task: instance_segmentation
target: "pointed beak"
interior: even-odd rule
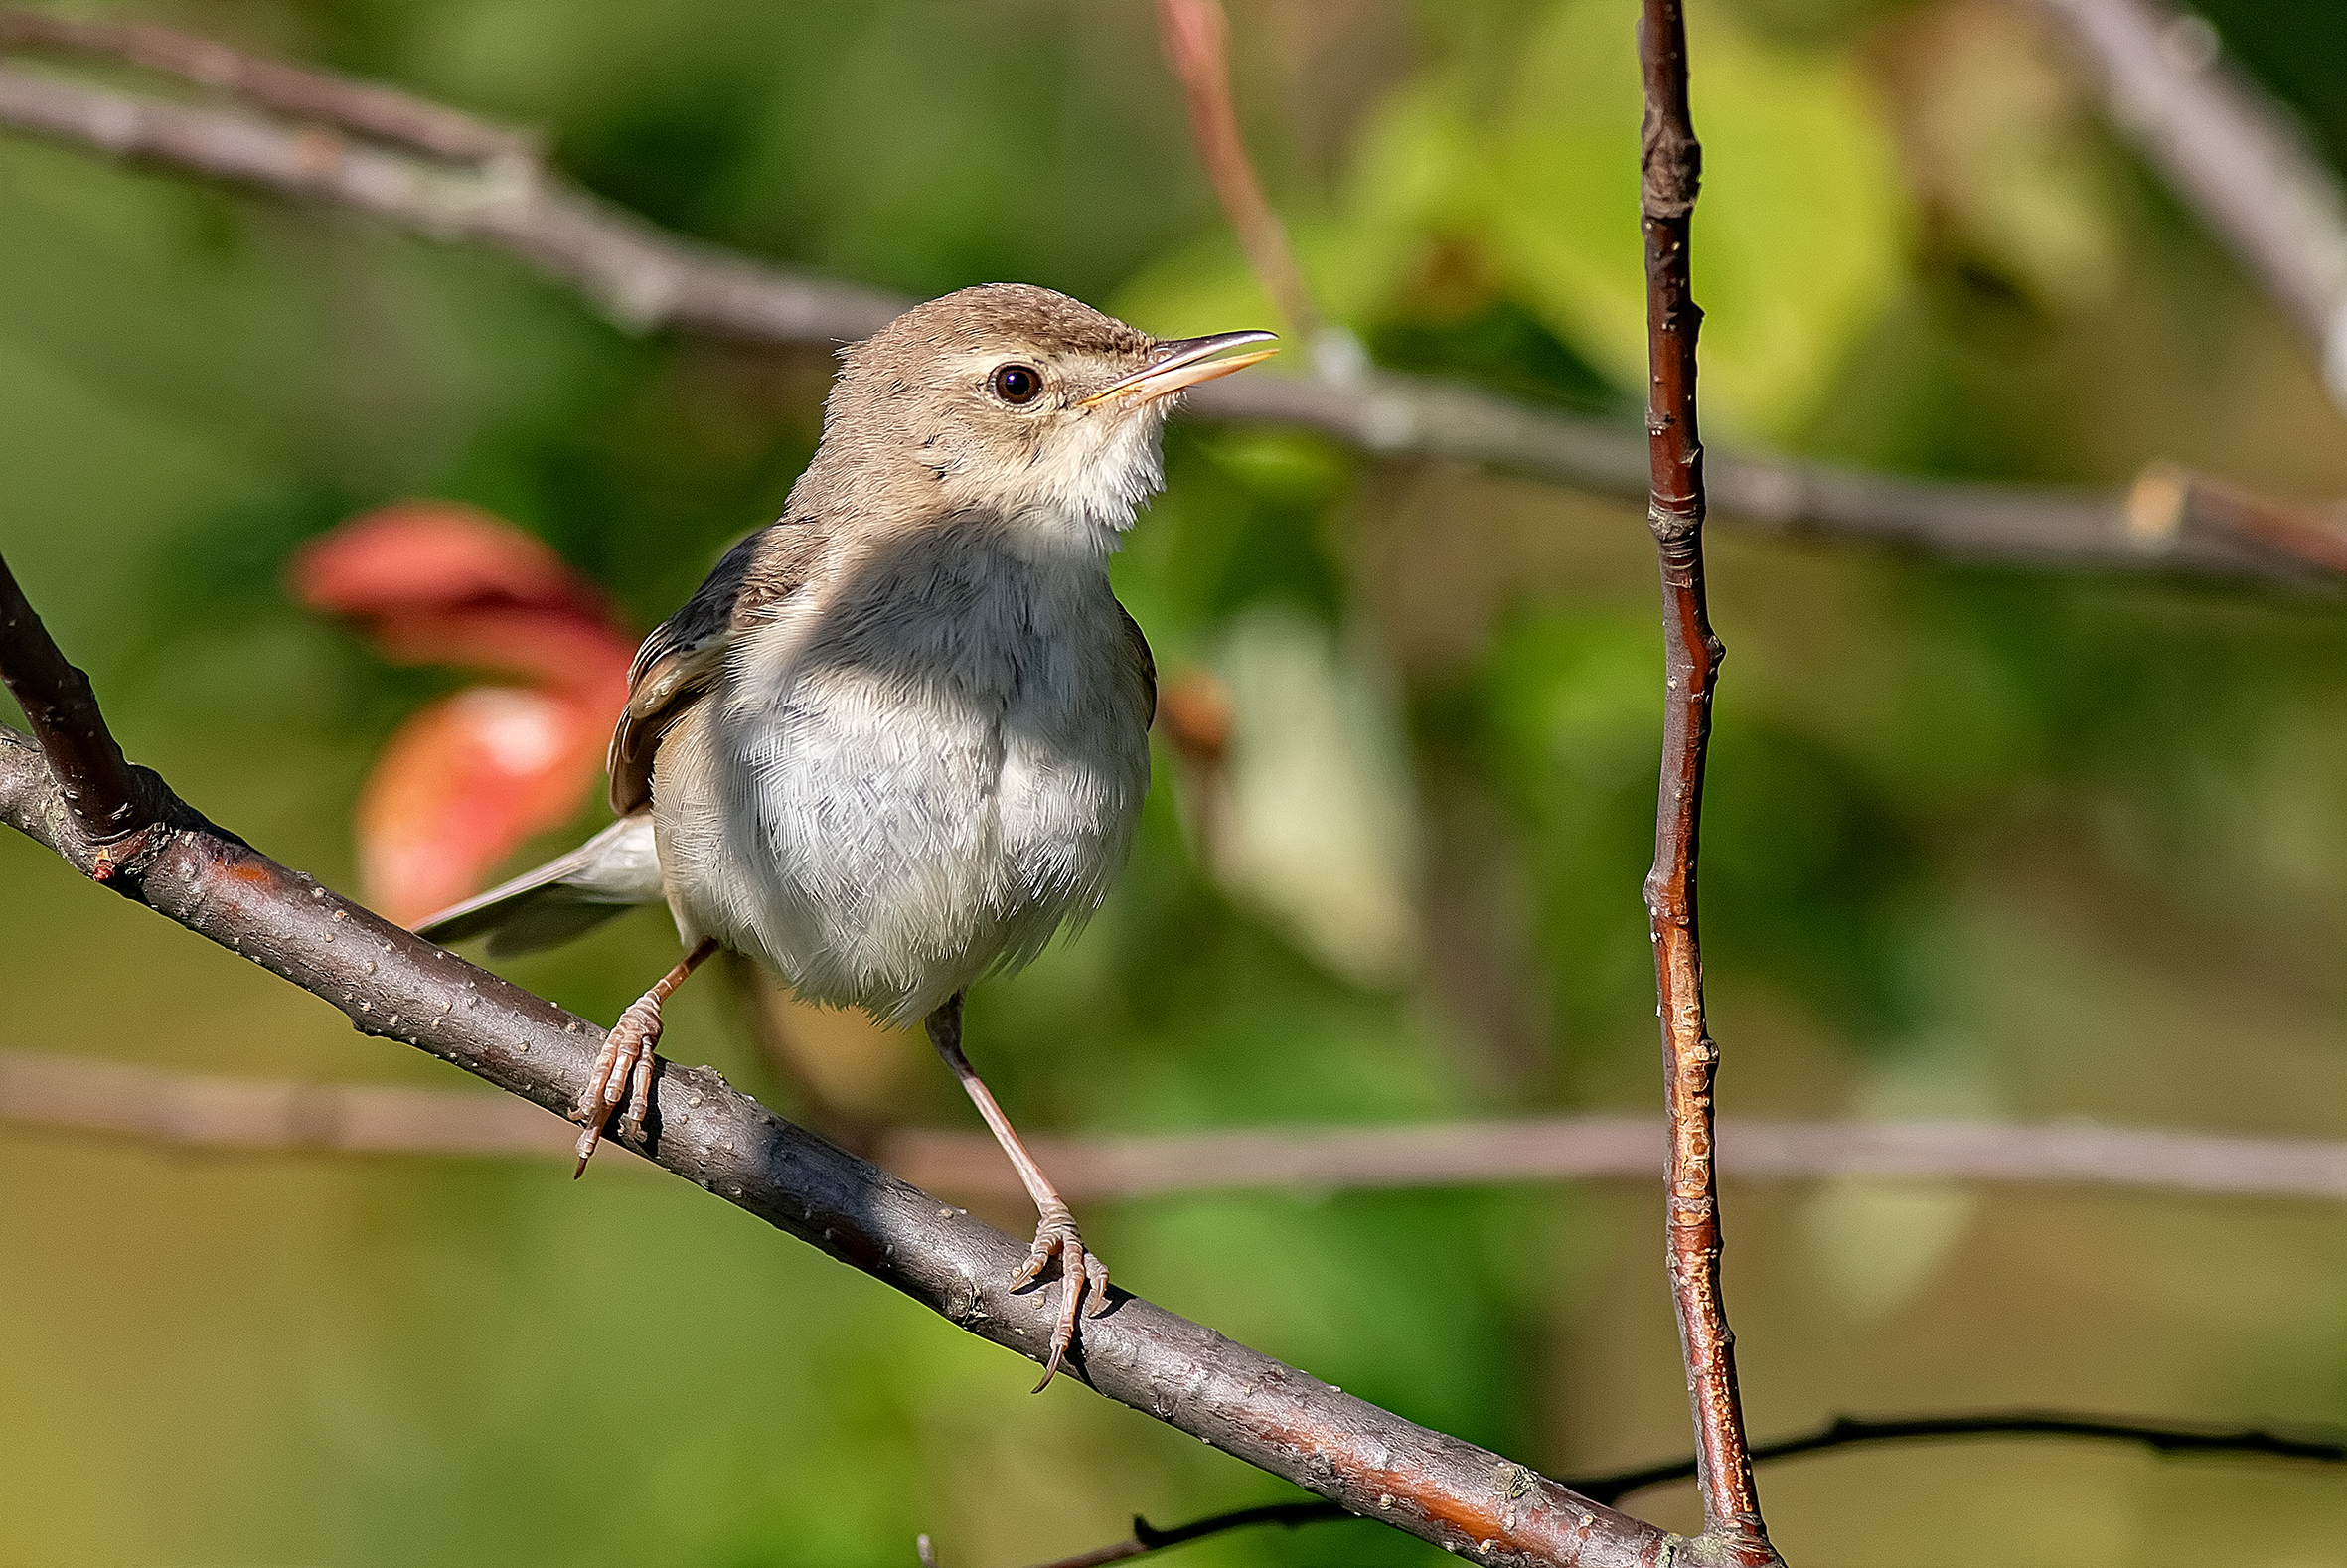
[[[1157,343],[1147,366],[1080,400],[1076,406],[1088,407],[1113,400],[1125,400],[1137,406],[1254,365],[1279,351],[1274,346],[1243,353],[1230,353],[1257,344],[1276,344],[1276,334],[1253,329]]]

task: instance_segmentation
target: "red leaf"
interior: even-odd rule
[[[382,621],[375,628],[380,653],[392,663],[468,667],[519,677],[536,684],[559,689],[600,706],[614,724],[626,700],[626,679],[635,644],[603,625],[558,612],[487,606],[452,611],[420,611]]]
[[[360,799],[357,815],[361,876],[372,904],[392,920],[409,924],[472,893],[526,839],[565,824],[576,814],[600,772],[612,720],[594,704],[554,692],[484,686],[461,692],[421,709],[396,731],[379,758]]]
[[[446,501],[405,501],[363,514],[304,547],[295,556],[290,577],[297,596],[310,608],[371,621],[421,611],[492,605],[525,606],[565,612],[582,620],[615,626],[609,604],[593,583],[568,567],[548,546],[477,508]]]
[[[384,507],[345,524],[301,549],[289,574],[295,594],[309,607],[362,621],[386,658],[398,663],[456,665],[518,677],[528,686],[475,687],[419,710],[391,737],[370,775],[358,807],[358,857],[368,896],[390,917],[410,923],[468,895],[527,839],[569,821],[601,775],[606,742],[626,698],[626,673],[635,647],[601,593],[543,543],[478,510],[455,503],[418,501]]]

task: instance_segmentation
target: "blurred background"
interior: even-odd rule
[[[1030,1399],[1031,1369],[725,1205],[625,1163],[275,1155],[206,1156],[0,1124],[0,1473],[10,1477],[0,1563],[35,1565],[904,1565],[925,1530],[950,1568],[1014,1568],[1287,1489],[1067,1381]],[[1208,671],[1232,717],[1219,780],[1161,752],[1147,831],[1118,894],[1081,938],[972,1000],[973,1053],[1024,1128],[1088,1134],[1655,1107],[1659,1085],[1645,913],[1661,679],[1652,548],[1639,508],[1430,461],[1375,461],[1303,433],[1182,421],[1168,437],[1170,482],[1114,569],[1169,678]],[[2053,1118],[2335,1138],[2347,1132],[2347,635],[2336,594],[2150,575],[2044,574],[1741,534],[1723,519],[1712,542],[1712,609],[1726,644],[1703,862],[1707,976],[1729,1114]],[[136,758],[274,857],[360,891],[354,811],[389,737],[467,673],[397,664],[287,586],[296,549],[350,517],[407,497],[470,503],[538,538],[605,593],[630,637],[679,604],[727,542],[775,515],[816,439],[828,355],[625,333],[508,259],[0,135],[0,546]],[[1691,0],[1706,436],[1731,446],[1944,479],[2115,487],[2160,458],[2319,502],[2347,493],[2347,427],[2285,322],[2110,127],[2089,76],[2036,9],[1988,0]],[[1197,161],[1146,1],[214,0],[135,13],[543,129],[562,170],[666,226],[828,275],[921,296],[992,278],[1048,283],[1166,334],[1271,322]],[[1634,7],[1621,0],[1233,0],[1231,54],[1245,134],[1325,307],[1388,367],[1451,376],[1636,428],[1642,384]],[[1728,1173],[1728,1283],[1756,1438],[1830,1417],[2024,1405],[2218,1421],[2347,1420],[2347,1235],[2334,1204],[1872,1181],[1744,1183]],[[1684,1453],[1689,1438],[1651,1181],[1407,1192],[1214,1193],[1085,1205],[1084,1226],[1125,1285],[1405,1415],[1568,1477]],[[1823,1456],[1763,1472],[1776,1539],[1799,1564],[2306,1565],[2347,1563],[2347,1490],[2309,1468],[2016,1443]],[[477,1087],[88,884],[15,835],[0,837],[0,1045],[219,1074]],[[2347,154],[2347,12],[2329,0],[2213,0],[2207,19],[2335,163]],[[855,1117],[977,1128],[920,1042],[793,1019],[817,1088]],[[517,981],[607,1020],[676,956],[665,914],[643,910],[570,950],[504,966]],[[685,990],[662,1048],[807,1115],[724,984]],[[1439,1554],[1392,1532],[1344,1524],[1185,1547],[1187,1564],[1402,1564]],[[599,819],[585,803],[507,863],[573,843]],[[1631,1501],[1673,1528],[1697,1522],[1684,1487]]]

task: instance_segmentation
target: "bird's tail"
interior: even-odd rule
[[[434,942],[448,943],[486,934],[490,953],[503,957],[559,945],[636,905],[663,901],[664,892],[650,812],[627,815],[574,851],[510,881],[437,914],[415,927],[416,933]]]

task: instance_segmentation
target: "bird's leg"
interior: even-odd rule
[[[621,1127],[627,1136],[640,1141],[651,1104],[655,1048],[663,1029],[662,1005],[698,967],[716,951],[716,940],[706,937],[620,1017],[608,1033],[571,1118],[584,1124],[578,1140],[575,1176],[583,1174],[614,1109],[626,1103]]]
[[[970,1096],[1010,1160],[1038,1210],[1038,1224],[1030,1255],[1014,1280],[1014,1289],[1035,1280],[1054,1255],[1060,1259],[1062,1288],[1059,1316],[1049,1344],[1044,1374],[1035,1391],[1046,1388],[1058,1369],[1075,1333],[1079,1308],[1088,1291],[1091,1303],[1087,1315],[1097,1317],[1107,1305],[1108,1272],[1103,1260],[1086,1249],[1069,1207],[1057,1193],[963,1051],[961,1044],[963,997],[958,993],[930,1014],[925,1021],[930,1040]]]

